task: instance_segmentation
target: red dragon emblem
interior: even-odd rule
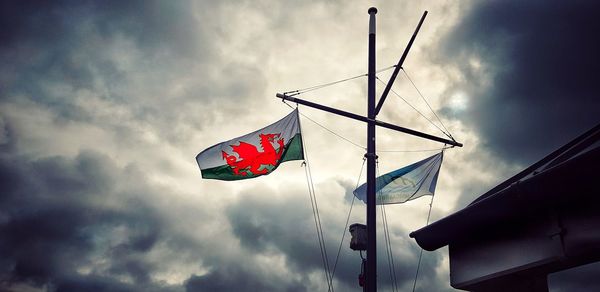
[[[230,145],[233,151],[237,153],[240,159],[237,160],[236,156],[223,151],[222,152],[222,157],[232,169],[235,175],[239,175],[246,176],[250,174],[255,175],[266,174],[269,170],[265,166],[276,166],[284,151],[284,138],[281,138],[281,134],[263,134],[259,134],[262,152],[259,152],[256,146],[242,141],[239,142],[239,145]],[[276,138],[280,148],[276,151],[272,144]]]

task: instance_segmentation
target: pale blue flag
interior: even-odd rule
[[[437,154],[423,160],[397,170],[388,173],[376,178],[376,205],[402,203],[424,196],[434,194],[438,176],[443,157],[443,151]],[[354,191],[354,195],[361,200],[366,203],[366,182]]]

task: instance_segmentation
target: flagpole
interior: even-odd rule
[[[377,266],[376,243],[376,176],[375,172],[377,155],[376,154],[376,134],[375,128],[378,126],[434,141],[462,148],[463,144],[456,141],[452,138],[450,140],[391,124],[376,120],[376,117],[382,106],[393,82],[393,79],[389,82],[378,104],[375,103],[376,56],[375,49],[376,23],[375,15],[377,11],[376,7],[371,7],[368,11],[370,16],[369,21],[368,72],[368,94],[367,117],[301,99],[284,93],[277,93],[276,96],[284,101],[288,101],[367,123],[367,152],[365,156],[367,159],[367,188],[366,186],[367,204],[366,220],[367,226],[367,253],[364,290],[370,292],[376,292],[377,288],[377,275],[376,270]],[[413,35],[398,64],[394,74],[394,79],[401,67],[424,20],[427,13],[425,11]]]
[[[377,11],[376,7],[371,7],[368,11],[370,16],[369,23],[368,67],[368,106],[367,111],[369,120],[367,123],[367,151],[366,155],[367,161],[367,216],[366,220],[367,224],[367,245],[366,282],[366,292],[373,292],[377,291],[377,285],[376,270],[377,266],[376,243],[376,206],[375,187],[376,175],[375,171],[376,165],[376,153],[375,112],[375,88],[376,54],[375,50],[376,38],[376,22],[375,15]]]

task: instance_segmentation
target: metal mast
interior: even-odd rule
[[[376,126],[382,127],[434,141],[454,146],[462,147],[464,145],[451,138],[450,140],[380,121],[376,118],[397,76],[421,26],[428,12],[425,11],[416,29],[402,55],[377,105],[375,101],[376,57],[376,20],[375,15],[378,11],[374,6],[368,9],[369,16],[369,35],[368,58],[368,96],[367,117],[322,105],[284,94],[277,93],[276,97],[286,100],[321,110],[367,123],[367,152],[365,156],[367,159],[367,214],[366,218],[367,232],[367,256],[365,282],[365,290],[369,292],[376,292],[377,287],[376,224],[376,161],[377,157],[376,152]]]
[[[376,182],[376,145],[375,120],[376,116],[375,111],[375,97],[376,45],[376,16],[377,10],[374,6],[367,10],[370,16],[369,23],[368,67],[368,101],[367,116],[369,120],[367,123],[367,151],[366,155],[367,161],[367,214],[366,218],[367,232],[367,252],[366,273],[365,278],[367,291],[376,291],[377,287],[376,270],[377,266],[376,261],[376,200],[375,192],[376,188],[375,184]]]

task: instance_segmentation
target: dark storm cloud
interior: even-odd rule
[[[266,81],[262,71],[254,64],[240,64],[222,55],[218,48],[224,28],[213,27],[220,19],[218,2],[160,1],[85,1],[3,1],[0,5],[0,24],[3,28],[0,38],[0,100],[20,100],[27,98],[56,112],[60,119],[108,124],[94,119],[95,112],[82,108],[82,104],[91,103],[85,94],[117,106],[126,106],[134,119],[151,126],[170,141],[179,141],[189,133],[185,132],[191,126],[199,128],[212,123],[219,110],[232,112],[246,98],[262,96]],[[120,125],[113,125],[114,131],[124,137],[131,136],[130,130]]]
[[[600,100],[598,93],[600,58],[600,44],[598,40],[600,4],[596,1],[488,1],[475,3],[455,28],[446,35],[440,43],[441,63],[457,67],[465,77],[447,92],[451,95],[464,91],[470,101],[466,112],[456,114],[453,118],[464,119],[464,123],[476,129],[482,143],[500,158],[509,163],[531,164],[600,122]],[[578,273],[566,273],[561,276],[550,276],[550,291],[593,291],[597,285],[590,274],[599,275],[597,266]],[[484,191],[476,183],[463,189],[457,206],[462,206]],[[447,107],[444,114],[453,115],[452,109]]]
[[[43,89],[38,88],[46,82],[63,82],[78,87],[93,87],[95,74],[115,81],[124,78],[123,74],[103,52],[111,38],[120,35],[130,38],[145,51],[148,59],[164,50],[179,57],[195,57],[198,51],[209,48],[199,46],[193,29],[196,24],[182,1],[180,5],[159,1],[3,1],[0,10],[0,24],[4,28],[0,34],[0,57],[4,65],[5,90],[28,93],[39,99],[44,99]]]
[[[192,276],[185,282],[186,291],[190,292],[213,291],[275,291],[298,292],[309,291],[300,282],[287,279],[274,279],[266,275],[258,273],[252,265],[231,264],[219,267],[215,270],[204,276]]]
[[[117,181],[122,179],[144,185],[145,178],[135,169],[119,169],[106,156],[90,151],[82,153],[75,158],[55,157],[31,160],[19,155],[0,155],[0,182],[2,186],[0,197],[0,287],[8,288],[16,284],[26,284],[38,287],[48,285],[57,291],[114,291],[155,290],[161,286],[151,282],[149,275],[155,268],[140,256],[152,249],[161,235],[163,227],[162,220],[153,209],[143,202],[145,194],[140,187],[117,190]],[[97,260],[104,260],[107,266],[102,269],[93,268],[86,273],[78,272],[88,266],[97,267]],[[115,238],[114,231],[124,230],[123,236]],[[121,277],[132,278],[131,282],[122,282]],[[121,208],[115,207],[116,201]]]
[[[466,89],[470,104],[467,114],[456,116],[465,119],[465,123],[476,128],[485,145],[507,160],[530,164],[600,122],[600,100],[597,86],[600,81],[598,70],[600,66],[598,31],[600,32],[599,3],[594,1],[487,1],[477,3],[457,26],[441,41],[440,53],[448,63],[457,66],[466,77],[464,83],[457,84],[450,94]],[[478,69],[469,65],[477,57],[483,65]],[[485,83],[490,76],[489,85]]]

